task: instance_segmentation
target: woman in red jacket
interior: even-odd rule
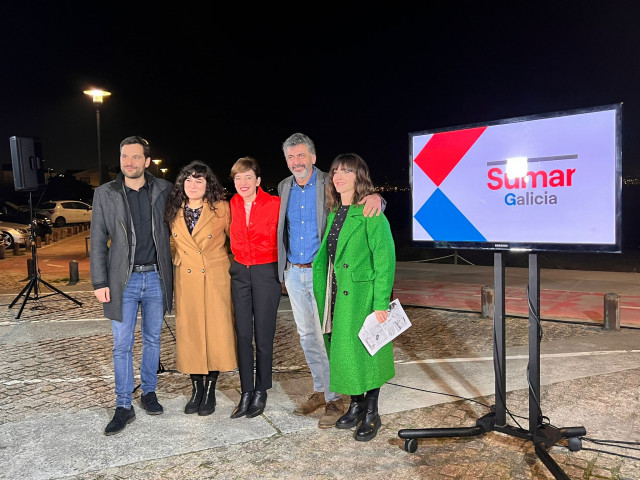
[[[275,332],[277,311],[282,291],[277,270],[277,228],[280,204],[280,198],[265,193],[260,186],[260,169],[254,158],[244,157],[237,160],[230,171],[237,193],[230,201],[231,214],[230,245],[235,258],[230,269],[232,297],[234,309],[239,371],[241,386],[241,399],[230,418],[245,416],[251,418],[263,413],[266,404],[267,390],[272,387],[273,344]],[[253,343],[255,336],[255,366],[256,372],[254,384],[254,358]]]

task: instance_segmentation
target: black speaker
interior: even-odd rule
[[[35,191],[44,185],[44,169],[42,155],[42,144],[38,138],[30,137],[22,137],[12,136],[10,139],[10,146],[14,179],[14,186],[16,191]]]

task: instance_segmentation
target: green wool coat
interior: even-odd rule
[[[324,335],[330,363],[330,390],[349,395],[357,395],[381,386],[395,375],[392,343],[388,343],[373,356],[369,354],[357,335],[366,317],[375,310],[388,310],[395,274],[395,247],[389,223],[384,214],[370,218],[363,216],[363,206],[351,205],[338,238],[334,267],[337,284],[337,289],[331,337]],[[327,220],[327,227],[322,243],[313,263],[313,285],[320,318],[322,323],[325,303],[329,257],[327,247],[327,238],[336,213],[330,213]]]

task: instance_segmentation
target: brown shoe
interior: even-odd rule
[[[295,408],[293,413],[297,415],[307,415],[315,411],[320,407],[325,405],[325,398],[323,392],[315,392],[309,396],[308,400],[299,405]]]
[[[323,416],[319,419],[318,426],[320,428],[331,428],[335,427],[337,420],[342,416],[344,412],[342,400],[335,401],[331,401],[326,404],[325,412]]]

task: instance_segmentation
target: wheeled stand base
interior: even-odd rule
[[[540,336],[539,313],[540,307],[539,290],[539,269],[536,254],[529,254],[529,278],[528,291],[529,313],[529,430],[506,425],[506,373],[504,367],[506,363],[505,342],[505,267],[503,254],[497,251],[494,255],[494,288],[495,292],[494,315],[494,348],[493,352],[495,381],[495,405],[491,407],[491,412],[478,419],[474,427],[442,428],[402,429],[398,431],[399,438],[404,439],[404,450],[412,453],[416,452],[418,444],[417,440],[421,438],[466,437],[476,436],[493,431],[518,437],[533,442],[538,457],[557,480],[570,480],[549,454],[547,450],[563,439],[567,439],[569,451],[579,451],[582,447],[581,437],[586,435],[586,430],[583,426],[559,428],[544,424],[540,403]]]
[[[493,431],[511,435],[533,442],[538,457],[556,479],[569,480],[569,478],[549,454],[547,450],[563,439],[568,439],[569,449],[576,452],[582,448],[582,443],[579,437],[586,435],[586,430],[583,426],[558,428],[545,425],[540,426],[531,433],[527,430],[507,425],[499,426],[495,424],[495,411],[477,419],[475,426],[469,427],[439,428],[411,429],[402,429],[398,431],[399,438],[404,439],[404,450],[411,453],[416,453],[419,439],[427,438],[471,437],[481,435]]]

